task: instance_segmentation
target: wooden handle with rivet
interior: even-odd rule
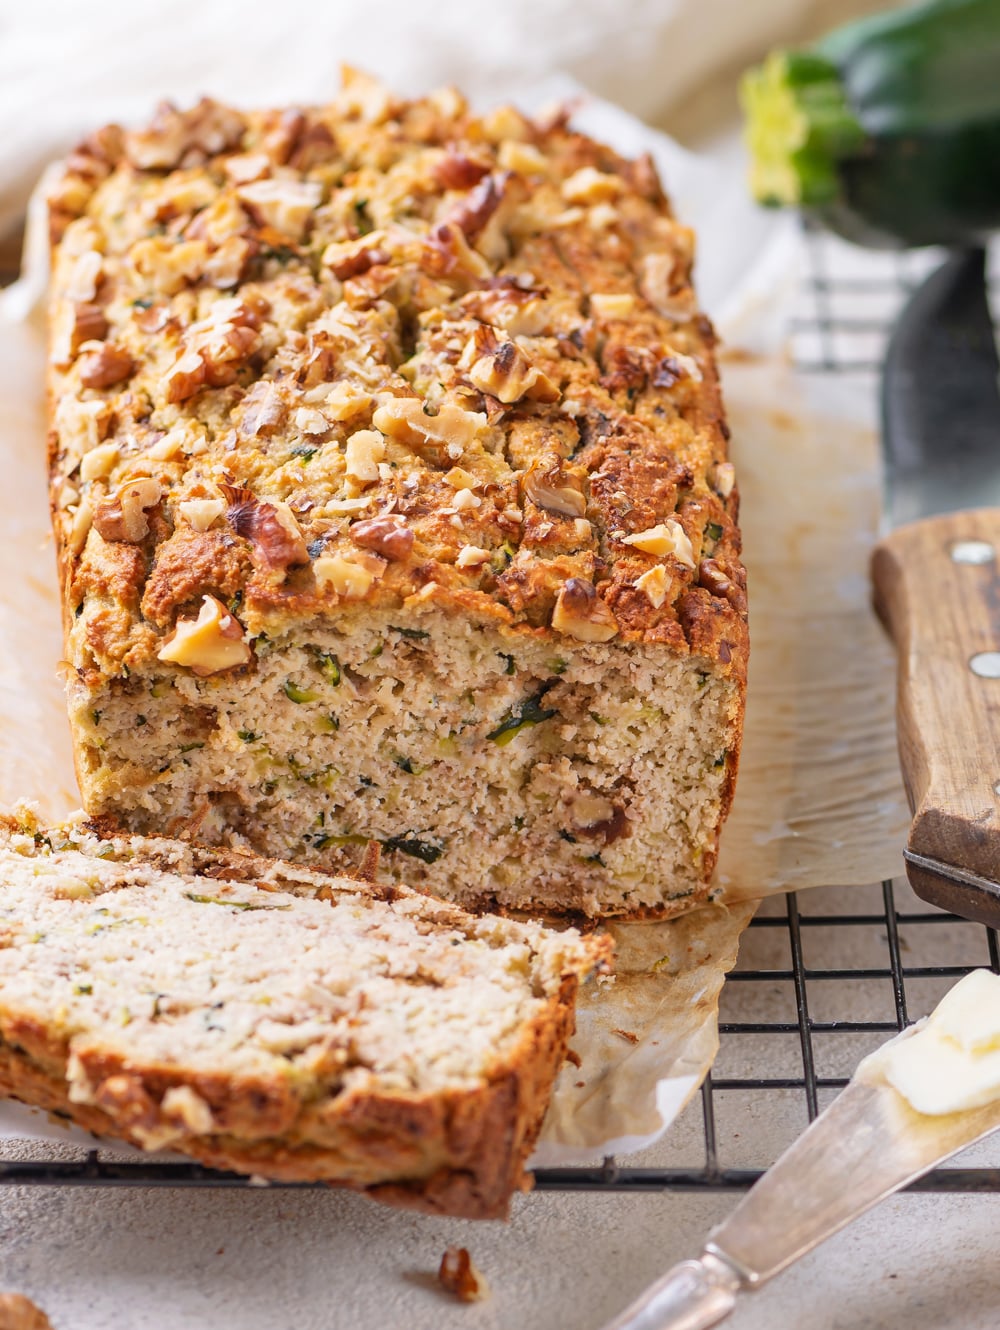
[[[896,529],[875,548],[872,563],[875,608],[898,649],[897,721],[901,770],[914,818],[907,847],[910,855],[957,868],[985,883],[957,882],[926,864],[907,863],[908,878],[919,895],[948,910],[1000,927],[1000,510],[982,509],[933,517]]]

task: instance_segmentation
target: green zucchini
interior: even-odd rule
[[[776,51],[743,78],[742,95],[751,159],[751,190],[761,204],[797,207],[849,240],[873,247],[977,244],[1000,227],[1000,0],[926,0],[922,3],[848,24],[805,51]]]

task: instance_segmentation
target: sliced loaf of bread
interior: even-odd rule
[[[366,1191],[382,1201],[467,1217],[502,1217],[518,1187],[572,1029],[577,986],[611,951],[607,940],[491,916],[476,917],[398,886],[384,887],[246,855],[139,837],[102,838],[91,823],[45,830],[24,807],[0,819],[0,1092],[64,1115],[93,1132],[123,1138],[143,1148],[178,1150],[214,1167],[285,1180],[315,1180]]]

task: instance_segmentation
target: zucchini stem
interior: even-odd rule
[[[857,154],[866,139],[863,129],[849,106],[837,67],[823,56],[801,51],[775,51],[759,66],[747,72],[741,84],[741,98],[746,118],[746,141],[751,154],[750,187],[756,201],[769,206],[821,206],[836,201],[840,194],[838,164],[843,158]]]

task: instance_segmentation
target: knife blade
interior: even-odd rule
[[[886,525],[892,528],[872,553],[874,605],[893,640],[898,653],[897,716],[901,771],[914,817],[904,854],[908,878],[918,895],[940,907],[994,927],[1000,926],[1000,381],[1000,367],[988,301],[985,251],[976,249],[953,254],[910,298],[891,337],[881,384]]]
[[[1000,1128],[1000,1102],[931,1118],[916,1112],[888,1085],[857,1077],[847,1087],[746,1194],[726,1220],[711,1231],[700,1258],[680,1263],[654,1284],[603,1330],[710,1330],[732,1311],[740,1294],[757,1289],[869,1209],[956,1153]]]

